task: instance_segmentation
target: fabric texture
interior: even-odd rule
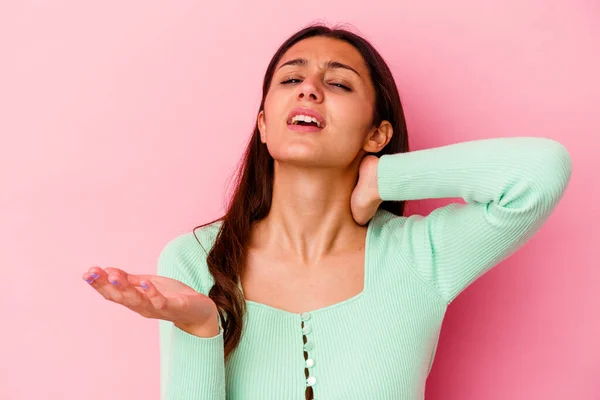
[[[465,288],[524,244],[546,221],[564,193],[571,175],[571,159],[565,147],[554,140],[537,137],[513,137],[477,140],[381,157],[378,167],[379,194],[383,200],[409,200],[433,198],[463,198],[467,204],[456,202],[436,209],[428,215],[397,216],[380,208],[368,224],[365,252],[365,287],[358,295],[336,304],[298,314],[248,300],[241,342],[228,361],[224,363],[223,332],[212,338],[202,338],[186,333],[167,321],[160,321],[161,395],[162,400],[304,400],[307,385],[312,385],[315,400],[374,400],[423,399],[426,380],[434,358],[441,326],[447,307]],[[202,247],[191,232],[177,236],[164,246],[158,260],[158,274],[176,279],[207,295],[214,282],[207,269],[206,254],[214,243],[220,221],[195,231]],[[310,378],[306,380],[304,350],[311,361]],[[302,343],[304,333],[309,343]]]

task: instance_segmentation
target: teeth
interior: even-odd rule
[[[316,123],[317,127],[321,127],[320,123],[316,118],[304,115],[296,115],[291,119],[292,124],[296,124],[301,121],[304,122],[311,122]]]

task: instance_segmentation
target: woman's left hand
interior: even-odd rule
[[[356,186],[353,191],[351,198],[351,209],[354,220],[360,225],[365,225],[375,214],[379,206],[384,201],[379,197],[377,173],[379,158],[373,155],[367,155],[362,159],[359,169],[359,178]]]

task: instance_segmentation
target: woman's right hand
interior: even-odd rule
[[[87,282],[107,300],[120,304],[145,317],[171,321],[179,328],[191,334],[202,337],[215,337],[219,332],[217,305],[209,298],[177,280],[157,275],[135,275],[116,268],[108,268],[92,267],[81,277]]]

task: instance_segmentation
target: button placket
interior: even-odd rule
[[[314,349],[314,344],[309,336],[312,331],[309,321],[311,317],[310,313],[301,313],[301,324],[304,346],[305,369],[306,387],[306,399],[310,399],[314,400],[313,387],[317,382],[316,377],[312,373],[312,369],[315,365],[315,361],[309,353]]]

